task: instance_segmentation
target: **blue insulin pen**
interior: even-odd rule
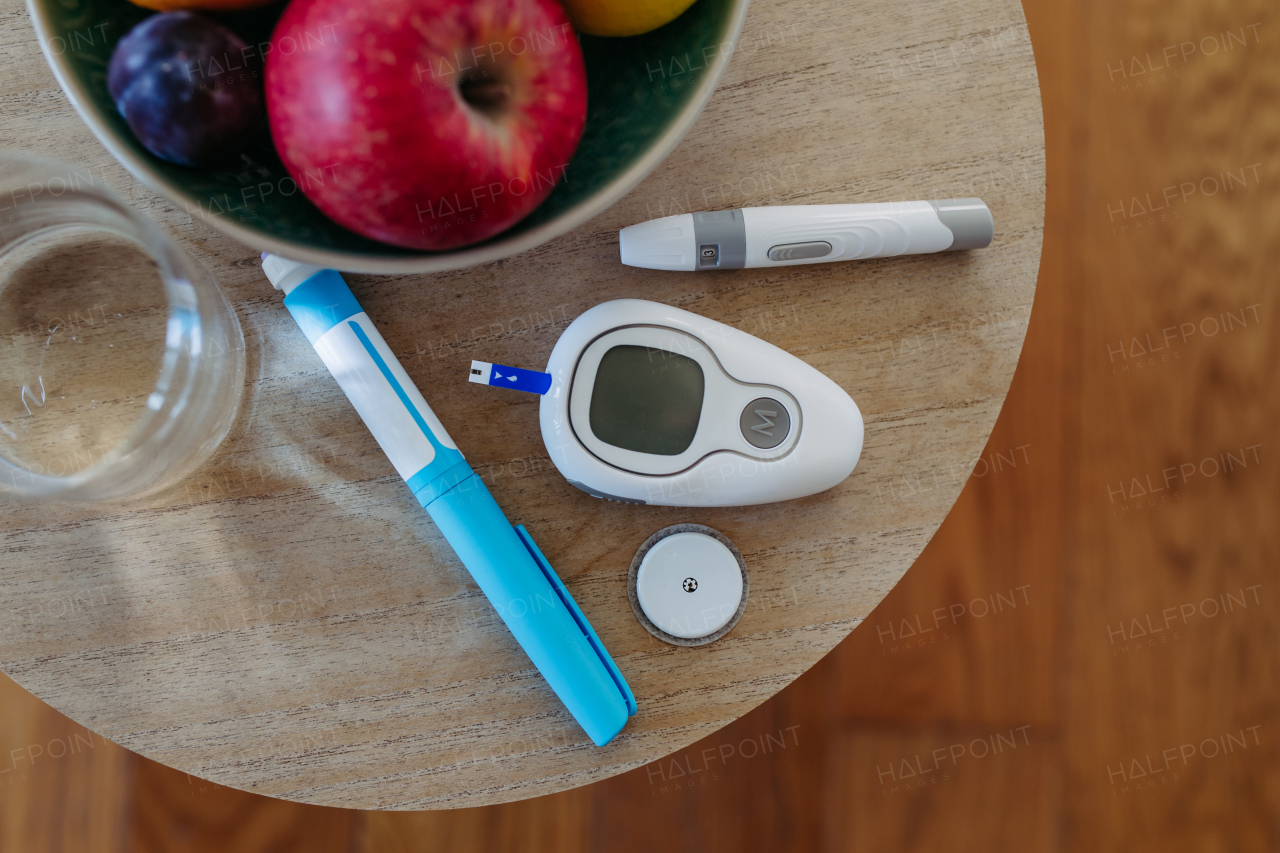
[[[399,473],[549,685],[596,745],[607,744],[637,711],[634,695],[597,635],[523,525],[513,527],[480,478],[472,470],[337,271],[303,264],[263,253],[263,270],[274,286],[285,294],[285,305]]]

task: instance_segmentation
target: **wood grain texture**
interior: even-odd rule
[[[1040,740],[1028,730],[941,728],[908,732],[864,729],[833,738],[827,755],[824,852],[833,853],[871,853],[888,849],[904,851],[1053,851],[1057,842],[1057,778],[1054,744]]]
[[[319,807],[282,801],[220,786],[150,761],[138,761],[130,810],[125,811],[130,853],[167,853],[171,851],[225,850],[240,853],[351,853],[360,823],[359,813],[344,809]]]
[[[54,711],[4,677],[0,676],[0,803],[0,850],[99,853],[124,853],[128,848],[129,804],[133,797],[133,770],[138,758]]]
[[[519,850],[528,853],[577,853],[596,848],[587,844],[593,798],[589,788],[578,788],[545,797],[504,804],[498,816],[494,807],[441,811],[375,813],[380,816],[394,815],[394,820],[366,820],[360,833],[354,837],[354,850],[384,853],[407,853],[411,851],[468,849],[487,850]]]
[[[983,458],[1029,443],[1029,464],[967,479],[958,502],[912,568],[849,638],[773,698],[702,740],[628,773],[553,797],[425,815],[379,812],[360,816],[354,850],[405,853],[524,850],[537,843],[519,829],[530,821],[571,851],[804,851],[859,848],[874,837],[887,850],[962,847],[1024,851],[1275,851],[1280,816],[1274,734],[1280,719],[1274,659],[1279,605],[1270,584],[1280,543],[1266,424],[1275,422],[1273,317],[1225,335],[1179,341],[1177,360],[1113,358],[1121,335],[1159,337],[1165,304],[1178,322],[1200,321],[1223,296],[1252,303],[1274,299],[1276,208],[1273,191],[1242,194],[1175,239],[1108,243],[1098,229],[1121,192],[1150,191],[1128,174],[1155,174],[1155,192],[1197,158],[1213,161],[1240,144],[1270,153],[1280,148],[1271,92],[1280,82],[1276,9],[1250,3],[1030,2],[1025,5],[1044,98],[1048,183],[1043,264],[1021,362]],[[1153,513],[1136,525],[1109,526],[1108,486],[1122,476],[1157,476],[1164,446],[1199,448],[1205,423],[1226,413],[1245,434],[1256,423],[1264,433],[1261,466],[1235,472],[1230,485],[1183,493],[1188,511]],[[1003,753],[1009,764],[971,763],[965,785],[943,784],[913,799],[886,800],[875,767],[954,743],[953,731],[987,733],[1027,724],[1037,752]],[[1259,22],[1260,41],[1215,59],[1191,54],[1177,78],[1115,92],[1106,69],[1164,47]],[[1030,604],[988,619],[962,615],[951,637],[891,655],[878,629],[1028,582]],[[1178,638],[1121,653],[1117,626],[1192,604],[1260,583],[1258,603],[1188,625]],[[154,810],[159,821],[175,807],[165,798],[131,793],[135,774],[173,772],[138,757],[126,780],[87,784],[84,767],[63,759],[45,770],[102,814]],[[1258,746],[1188,760],[1185,773],[1136,777],[1156,784],[1141,789],[1107,773],[1161,751],[1261,723]],[[6,799],[5,821],[20,813],[22,833],[4,835],[4,850],[54,851],[49,839],[68,814],[63,800],[43,796]],[[796,726],[797,744],[741,761],[742,742]],[[691,770],[733,744],[718,779],[674,775],[668,757]],[[183,853],[223,853],[223,832],[210,811],[204,838],[193,838]],[[0,701],[55,722],[65,719],[10,686]],[[903,501],[933,486],[926,478],[898,484]],[[586,797],[585,812],[556,803],[558,797]],[[314,808],[262,798],[274,810]],[[1045,814],[1052,815],[1053,836],[1041,834]],[[1009,825],[1029,830],[1010,841]]]
[[[1084,70],[1097,95],[1084,106],[1091,132],[1082,154],[1091,176],[1079,200],[1084,241],[1094,247],[1085,259],[1081,329],[1082,464],[1077,473],[1079,536],[1068,604],[1078,616],[1067,639],[1066,750],[1067,825],[1071,847],[1099,850],[1271,850],[1277,845],[1280,672],[1280,600],[1274,585],[1280,526],[1276,524],[1280,474],[1275,455],[1280,393],[1275,272],[1279,266],[1280,116],[1253,106],[1276,98],[1280,77],[1274,3],[1178,3],[1175,17],[1155,3],[1139,2],[1120,20],[1113,6],[1095,6]],[[1171,43],[1178,45],[1170,62],[1162,52]]]
[[[529,527],[638,693],[641,712],[608,749],[591,748],[519,650],[390,467],[263,280],[253,251],[212,234],[124,175],[74,117],[37,54],[17,0],[4,0],[9,75],[0,83],[1,141],[97,169],[118,192],[159,221],[215,273],[242,318],[249,349],[249,382],[239,425],[204,470],[146,504],[90,508],[5,507],[0,594],[19,613],[92,587],[107,602],[90,613],[19,626],[4,636],[0,663],[19,683],[86,726],[162,763],[227,786],[310,803],[384,809],[425,809],[501,802],[559,791],[643,765],[708,735],[772,696],[834,647],[883,598],[932,536],[980,455],[1008,387],[1027,325],[1040,255],[1044,194],[1044,154],[1037,80],[1022,10],[1010,1],[865,3],[855,21],[840,3],[762,2],[752,9],[737,57],[698,127],[638,190],[587,226],[515,260],[433,277],[351,277],[354,291],[512,519]],[[674,304],[742,328],[797,354],[853,393],[867,420],[867,441],[857,473],[829,493],[781,505],[723,510],[625,509],[591,500],[567,485],[547,460],[536,428],[536,401],[476,389],[461,380],[472,357],[537,367],[566,323],[597,301],[636,296]],[[996,244],[984,252],[693,277],[628,269],[616,263],[616,229],[630,222],[686,210],[767,204],[971,196],[984,197],[999,223]],[[755,602],[729,637],[706,649],[660,646],[636,623],[626,604],[624,582],[631,555],[651,532],[682,520],[708,524],[734,539],[747,558]]]

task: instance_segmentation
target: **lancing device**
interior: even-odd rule
[[[546,681],[596,745],[607,744],[637,711],[634,695],[591,626],[524,527],[511,525],[480,478],[472,470],[337,271],[303,264],[263,253],[263,269],[274,286],[285,294],[285,305],[390,460]]]
[[[861,204],[760,207],[669,216],[626,227],[619,231],[621,263],[649,269],[680,271],[774,267],[989,247],[994,237],[994,223],[990,210],[979,198]]]

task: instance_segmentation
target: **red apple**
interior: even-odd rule
[[[414,249],[445,250],[484,240],[512,226],[542,202],[562,176],[583,132],[586,110],[586,74],[580,49],[563,8],[554,0],[292,0],[273,32],[265,70],[266,99],[273,141],[287,169],[307,197],[336,222],[367,237]]]

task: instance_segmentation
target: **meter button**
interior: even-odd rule
[[[775,261],[789,261],[820,258],[829,255],[832,250],[832,245],[824,241],[817,241],[776,245],[768,250],[768,259]]]
[[[745,407],[740,416],[740,430],[744,438],[753,446],[760,449],[771,449],[782,443],[789,433],[790,427],[790,419],[787,409],[777,400],[770,398],[756,398]]]

